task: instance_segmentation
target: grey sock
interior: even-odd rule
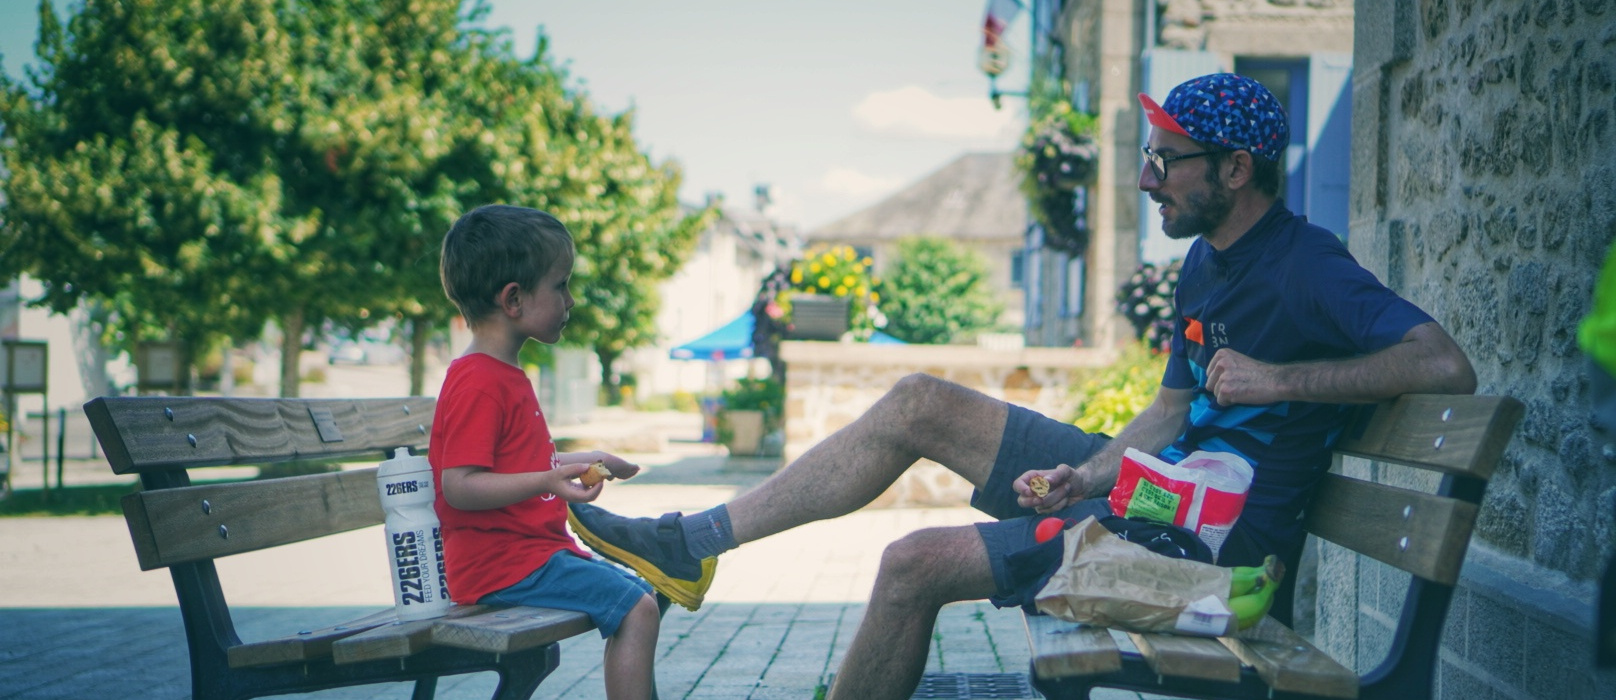
[[[715,507],[697,514],[683,516],[680,521],[687,549],[697,559],[713,557],[737,547],[726,505],[721,504]]]

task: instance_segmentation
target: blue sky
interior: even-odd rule
[[[1010,151],[1024,122],[1024,103],[1008,98],[1002,111],[991,109],[987,79],[976,67],[984,0],[818,0],[814,2],[693,0],[677,4],[644,0],[553,1],[545,0],[492,0],[486,26],[510,28],[519,56],[531,56],[540,25],[549,36],[552,57],[569,66],[573,79],[606,111],[636,110],[636,135],[655,160],[677,159],[686,173],[682,198],[697,203],[709,192],[721,192],[731,205],[750,205],[755,184],[768,183],[775,190],[775,217],[811,229],[861,209],[969,151]],[[37,0],[0,0],[0,50],[12,75],[32,56]],[[1025,18],[1012,27],[1013,46],[1025,47]],[[1019,53],[1010,75],[1024,75],[1026,64]],[[1020,80],[1011,78],[1002,87],[1015,88]]]

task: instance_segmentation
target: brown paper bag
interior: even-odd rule
[[[1227,606],[1231,575],[1229,569],[1190,560],[1168,558],[1116,537],[1092,516],[1064,532],[1065,548],[1061,565],[1034,599],[1037,609],[1065,620],[1140,632],[1172,633],[1199,636],[1222,636],[1234,633],[1238,622]]]

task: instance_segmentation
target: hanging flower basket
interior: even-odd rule
[[[1098,170],[1099,146],[1094,140],[1095,116],[1074,110],[1068,91],[1063,87],[1037,91],[1032,105],[1033,115],[1016,158],[1017,167],[1022,173],[1021,190],[1028,200],[1032,215],[1045,229],[1045,246],[1073,254],[1086,252],[1088,241],[1086,187],[1093,183]]]
[[[1031,163],[1026,174],[1035,180],[1038,188],[1072,189],[1092,183],[1098,167],[1098,147],[1086,133],[1071,133],[1067,125],[1053,120],[1047,120],[1040,124],[1038,130],[1029,134],[1023,149]]]

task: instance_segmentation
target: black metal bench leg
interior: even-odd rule
[[[500,679],[492,700],[529,700],[539,685],[559,664],[559,644],[551,643],[542,648],[539,654],[523,654],[516,658],[507,657],[506,662],[501,664],[498,673]]]
[[[412,695],[412,700],[433,700],[435,696],[435,692],[438,678],[436,677],[418,679],[415,683]]]

